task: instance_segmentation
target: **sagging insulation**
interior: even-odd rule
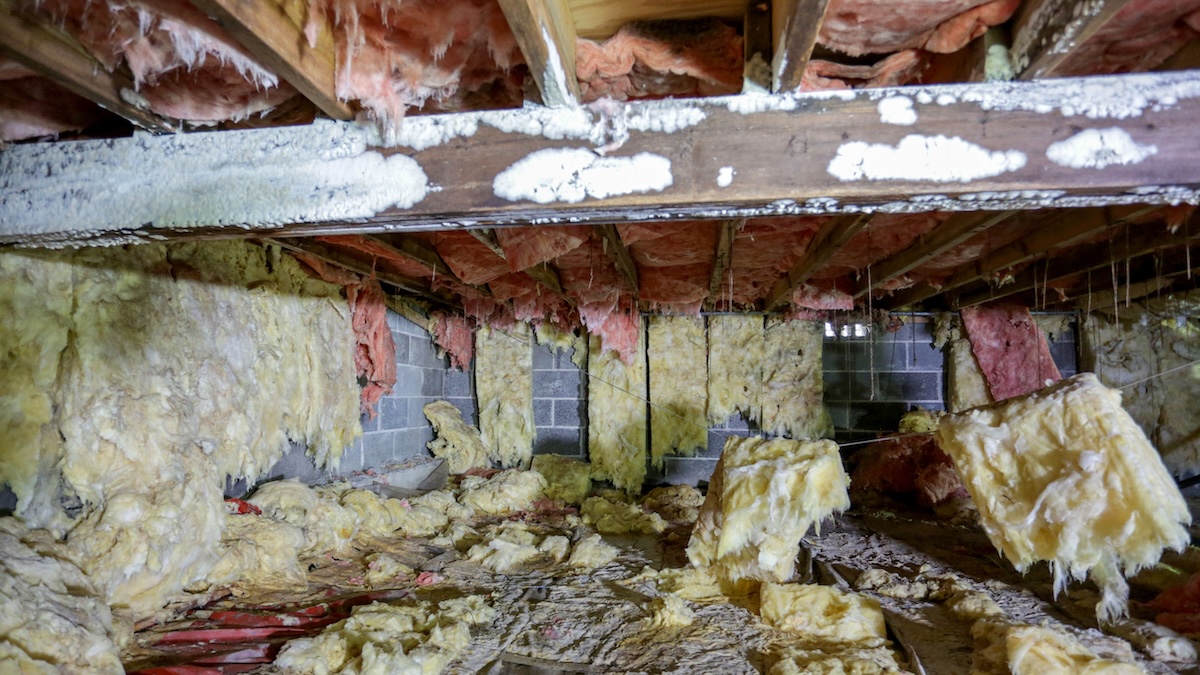
[[[461,474],[473,468],[484,468],[490,465],[489,453],[478,430],[463,421],[461,411],[450,402],[442,400],[428,403],[423,408],[423,412],[433,427],[435,438],[427,443],[428,448],[434,456],[447,460],[450,473]]]
[[[102,597],[139,615],[159,609],[185,586],[205,578],[217,561],[224,517],[221,487],[226,476],[254,478],[265,473],[294,441],[305,443],[319,465],[335,465],[343,448],[360,432],[353,338],[347,306],[337,287],[309,278],[292,258],[247,243],[235,241],[38,253],[7,253],[0,257],[0,307],[8,318],[0,328],[3,368],[29,377],[0,393],[0,482],[9,483],[19,498],[18,513],[31,525],[66,533],[66,548],[77,556]],[[83,513],[68,522],[57,506],[60,495],[79,498]]]
[[[970,343],[965,335],[961,322],[957,316],[946,314],[939,317],[935,331],[935,346],[942,347],[949,344],[949,358],[946,363],[947,408],[951,412],[961,412],[977,406],[986,405],[994,402]]]
[[[765,357],[762,361],[762,429],[768,433],[799,439],[813,439],[831,436],[833,432],[832,419],[823,402],[822,349],[824,335],[822,322],[770,320],[765,330]]]
[[[486,326],[480,327],[476,334],[475,382],[479,411],[479,423],[482,439],[490,454],[492,460],[506,467],[528,467],[532,454],[532,445],[536,432],[533,419],[532,348],[533,338],[528,324],[518,323],[506,331]]]
[[[1096,614],[1102,620],[1125,615],[1129,589],[1122,576],[1157,563],[1164,548],[1181,549],[1191,540],[1185,525],[1192,522],[1184,500],[1146,436],[1121,406],[1121,392],[1103,387],[1092,373],[1082,373],[1033,394],[942,418],[937,433],[940,446],[952,459],[974,501],[989,539],[1021,572],[1037,561],[1049,561],[1054,571],[1056,592],[1072,580],[1091,576],[1103,592]]]
[[[707,393],[706,342],[703,321],[700,317],[669,316],[656,316],[649,319],[648,338],[648,351],[651,417],[651,464],[661,470],[666,454],[691,456],[707,446],[707,426],[706,421]]]
[[[742,413],[748,420],[757,421],[761,418],[762,366],[766,355],[763,317],[755,315],[721,315],[708,318],[708,370],[707,419],[710,424],[721,424],[736,412]]]
[[[849,508],[848,477],[842,465],[837,445],[831,441],[797,441],[784,439],[740,438],[730,437],[712,477],[708,492],[687,549],[688,558],[697,568],[710,568],[718,578],[734,581],[745,578],[783,583],[791,577],[802,538],[810,526],[819,524],[826,517]]]
[[[599,336],[590,336],[588,364],[588,440],[593,479],[610,481],[618,488],[632,493],[640,491],[646,472],[646,435],[647,413],[646,396],[647,376],[644,331],[638,330],[638,345],[630,365],[622,361],[618,352],[603,350]]]
[[[1119,318],[1093,313],[1080,326],[1084,368],[1091,369],[1106,386],[1123,388],[1125,408],[1150,438],[1169,470],[1177,476],[1191,475],[1200,470],[1200,418],[1195,414],[1200,401],[1200,369],[1188,366],[1200,358],[1200,320],[1171,312],[1185,308],[1152,304],[1123,311]]]

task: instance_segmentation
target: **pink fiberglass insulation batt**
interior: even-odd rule
[[[1059,76],[1073,76],[1150,70],[1164,62],[1186,43],[1200,36],[1200,0],[1134,0],[1128,3],[1090,38],[1076,48],[1055,73]]]
[[[882,214],[875,216],[844,246],[836,252],[823,269],[814,274],[814,279],[827,279],[855,273],[864,275],[867,267],[906,249],[924,235],[932,231],[942,222],[948,218],[950,214],[936,213],[918,214]]]
[[[319,22],[326,19],[333,27],[337,53],[336,91],[341,100],[359,102],[373,117],[395,129],[410,108],[449,112],[474,107],[519,107],[523,99],[524,59],[497,0],[310,0],[309,41],[315,44]]]
[[[43,0],[36,6],[71,33],[110,73],[125,63],[133,74],[138,93],[155,113],[172,118],[201,122],[236,120],[266,111],[297,94],[294,89],[256,61],[212,20],[183,0],[139,0],[128,2],[109,0]]]
[[[580,38],[576,45],[576,71],[585,103],[605,97],[615,99],[712,96],[736,93],[742,89],[743,67],[742,40],[734,28],[718,20],[701,19],[685,21],[636,22],[625,25],[615,34],[602,43]]]
[[[580,246],[589,238],[591,230],[590,226],[559,226],[555,227],[508,227],[495,230],[497,239],[506,257],[510,271],[516,272],[550,261]]]
[[[774,285],[804,254],[813,236],[826,219],[821,217],[793,217],[789,218],[750,219],[735,233],[731,263],[732,277],[732,293],[727,285],[723,287],[717,301],[720,306],[728,308],[731,294],[734,306],[747,307],[762,299],[772,290]]]
[[[914,49],[908,49],[890,55],[871,65],[848,65],[820,59],[813,59],[807,64],[801,85],[801,91],[833,90],[840,89],[900,86],[913,80],[921,73],[926,64],[925,52]]]
[[[432,338],[436,345],[449,355],[451,366],[460,370],[467,370],[473,357],[473,331],[467,318],[441,311],[437,311],[432,314]]]
[[[1028,308],[1012,303],[999,302],[962,309],[961,315],[972,349],[994,400],[1001,401],[1041,389],[1049,383],[1061,379],[1061,375],[1050,354],[1046,339],[1033,320]]]
[[[639,283],[639,298],[652,304],[656,310],[664,312],[697,315],[709,293],[709,286],[718,235],[718,224],[714,222],[679,222],[651,224],[628,223],[617,226],[623,242],[627,245],[638,269]]]
[[[18,64],[0,58],[0,141],[11,141],[57,135],[64,132],[79,131],[111,118],[111,115],[93,103],[68,91],[49,79],[40,76]]]
[[[604,242],[593,232],[586,242],[555,260],[564,292],[575,301],[581,322],[591,333],[600,336],[604,351],[615,350],[626,363],[631,363],[636,353],[639,327],[638,314],[632,291],[624,277],[618,272],[610,254],[605,251]]]
[[[897,2],[881,3],[874,0],[830,0],[818,39],[826,47],[852,56],[892,53],[907,49],[919,49],[939,53],[950,53],[960,49],[973,39],[983,34],[989,26],[998,25],[1008,20],[1019,5],[1019,0],[901,0]]]

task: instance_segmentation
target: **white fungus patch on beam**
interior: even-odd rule
[[[921,180],[939,182],[969,182],[976,179],[992,177],[1025,167],[1026,155],[1018,150],[992,151],[957,137],[912,135],[904,136],[896,146],[856,141],[842,144],[828,166],[828,173],[843,181],[874,180]]]
[[[913,100],[903,96],[890,96],[880,100],[877,106],[881,122],[886,124],[903,125],[912,125],[916,123],[918,117],[916,112],[913,108]]]
[[[1061,166],[1079,169],[1087,168],[1100,169],[1115,165],[1138,164],[1158,152],[1157,146],[1138,144],[1125,130],[1118,128],[1090,129],[1082,131],[1065,140],[1053,143],[1047,148],[1046,155],[1049,160]]]
[[[226,132],[163,136],[136,135],[130,139],[92,143],[35,144],[0,155],[0,208],[8,235],[34,235],[61,231],[68,222],[78,236],[134,226],[149,231],[158,228],[233,226],[249,229],[278,227],[286,224],[367,218],[391,207],[410,208],[424,199],[430,190],[426,175],[416,160],[399,154],[388,157],[367,148],[373,135],[348,125],[322,121],[299,135],[289,128],[249,130],[232,137]]]
[[[670,159],[651,153],[640,153],[631,157],[600,157],[591,150],[579,148],[551,148],[537,151],[521,159],[497,175],[493,183],[495,195],[510,201],[527,200],[542,204],[557,202],[578,203],[586,198],[603,199],[613,196],[664,190],[673,184]]]

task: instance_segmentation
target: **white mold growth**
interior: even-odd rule
[[[879,101],[877,107],[882,123],[900,125],[914,125],[917,120],[917,114],[913,107],[912,99],[902,96],[888,96]]]
[[[717,180],[717,185],[721,188],[727,188],[732,184],[735,173],[733,167],[726,166],[719,169]]]
[[[663,190],[673,184],[670,159],[650,153],[641,153],[631,157],[600,157],[590,150],[581,148],[557,148],[539,150],[518,161],[498,175],[493,182],[494,193],[501,198],[511,201],[527,200],[542,204],[557,202],[577,203],[588,197],[603,199],[614,196]]]
[[[673,133],[696,125],[707,118],[707,113],[699,107],[688,105],[678,105],[671,108],[649,110],[637,110],[628,115],[626,122],[628,129],[645,132]]]
[[[952,182],[963,182],[995,176],[1024,167],[1026,160],[1024,153],[1015,150],[1003,151],[992,151],[957,137],[912,135],[905,136],[896,146],[858,141],[842,144],[828,166],[828,172],[843,181],[872,180],[898,180]]]
[[[1078,169],[1088,168],[1101,169],[1114,165],[1138,164],[1158,152],[1158,147],[1151,145],[1140,145],[1123,129],[1114,127],[1107,129],[1090,129],[1082,131],[1065,140],[1053,143],[1047,148],[1046,157],[1057,165]]]
[[[550,108],[527,104],[524,108],[517,110],[494,111],[479,114],[481,122],[507,133],[519,133],[531,136],[538,136],[553,140],[588,140],[598,145],[603,143],[604,135],[602,125],[597,124],[591,111],[581,107],[568,107]]]
[[[404,155],[385,156],[368,148],[379,136],[358,126],[320,121],[300,131],[287,127],[244,131],[157,136],[138,135],[128,140],[26,145],[0,153],[0,217],[7,235],[84,234],[88,232],[139,229],[235,226],[250,229],[302,222],[341,221],[368,218],[390,207],[409,208],[423,200],[432,189],[419,163]]]
[[[555,47],[559,42],[552,38],[547,27],[543,25],[542,30],[543,44],[547,46],[548,57],[543,76],[543,85],[546,89],[544,96],[547,102],[564,102],[573,100],[564,67],[560,58],[558,51]]]
[[[479,124],[479,117],[474,115],[435,115],[437,116],[410,117],[405,119],[398,129],[388,131],[386,141],[387,146],[404,146],[420,151],[443,144],[456,138],[473,136],[477,132]]]

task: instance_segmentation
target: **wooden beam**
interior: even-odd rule
[[[316,46],[310,48],[302,24],[305,19],[305,3],[294,0],[263,0],[256,2],[245,0],[191,0],[192,4],[211,17],[260,62],[265,67],[292,85],[329,117],[341,120],[353,119],[353,111],[337,98],[335,90],[335,51],[332,34],[326,21],[321,21]]]
[[[68,90],[87,99],[143,128],[158,132],[174,131],[178,125],[127,102],[126,98],[134,94],[135,87],[131,77],[123,71],[110,73],[71,37],[57,27],[13,13],[7,0],[0,0],[0,54],[8,57],[35,72],[56,82]]]
[[[0,243],[123,243],[169,238],[280,236],[576,223],[826,215],[866,212],[987,211],[1200,202],[1200,71],[1182,71],[1046,81],[903,87],[829,93],[626,102],[605,116],[591,109],[525,109],[407,117],[403,135],[411,145],[374,147],[375,132],[348,123],[322,122],[307,126],[11,146],[0,157]],[[1122,162],[1074,161],[1100,131],[1124,139]],[[594,150],[608,144],[615,116],[637,125],[624,144],[602,156]],[[889,124],[879,112],[880,101],[893,99],[910,125]],[[1046,155],[1053,143],[1077,150]]]
[[[1121,279],[1116,292],[1109,286],[1101,290],[1095,290],[1088,296],[1085,288],[1082,295],[1074,295],[1064,300],[1049,303],[1053,306],[1069,306],[1082,310],[1103,311],[1116,306],[1124,306],[1127,301],[1131,303],[1158,292],[1168,291],[1181,281],[1188,277],[1188,271],[1185,267],[1148,275],[1140,274],[1132,280]],[[1193,274],[1200,271],[1194,269]]]
[[[1019,79],[1032,80],[1058,76],[1060,67],[1067,63],[1073,53],[1128,4],[1131,0],[1035,0],[1024,3],[1014,23],[1012,57]]]
[[[1049,258],[1043,263],[1035,263],[1016,275],[1013,281],[995,289],[989,285],[975,287],[954,300],[950,305],[955,309],[971,306],[1038,288],[1044,284],[1120,264],[1128,259],[1166,249],[1193,244],[1200,240],[1200,227],[1188,230],[1189,234],[1170,235],[1162,231],[1150,231],[1146,228],[1139,229],[1136,233],[1119,234],[1110,241],[1076,247],[1061,255]]]
[[[774,0],[772,7],[772,25],[774,37],[772,67],[772,89],[776,92],[791,92],[798,91],[818,36],[829,0]]]
[[[613,260],[618,270],[630,285],[635,298],[639,295],[639,284],[636,266],[627,248],[621,240],[615,225],[611,224],[597,225],[596,229],[604,243],[604,250]]]
[[[304,239],[294,238],[263,238],[262,242],[279,246],[283,249],[308,255],[327,263],[379,281],[403,291],[409,292],[436,303],[461,311],[461,306],[456,302],[433,292],[424,282],[380,269],[369,263],[327,246]]]
[[[940,224],[930,233],[899,253],[871,266],[868,278],[861,279],[855,288],[854,297],[858,298],[917,267],[1000,222],[1014,216],[1017,211],[1005,211],[997,213],[968,213],[956,214]]]
[[[996,272],[1030,261],[1048,254],[1053,249],[1071,245],[1086,237],[1141,217],[1159,208],[1157,207],[1125,207],[1120,209],[1082,209],[1066,211],[1042,227],[1019,239],[961,267],[938,288],[925,283],[898,292],[878,305],[891,310],[925,300],[931,297],[954,290],[975,282],[988,279]]]
[[[581,96],[579,83],[576,74],[575,54],[576,32],[568,0],[498,0],[542,96],[543,103],[549,107],[579,106]]]
[[[838,251],[869,223],[870,217],[866,213],[829,218],[812,239],[802,259],[788,271],[786,277],[777,282],[765,302],[764,309],[769,312],[787,304],[795,290],[829,262]]]
[[[729,271],[730,278],[732,274],[730,267],[732,255],[732,249],[736,231],[744,225],[745,220],[728,220],[720,224],[718,237],[713,266],[710,278],[709,293],[705,303],[706,308],[711,311],[718,307],[718,301],[726,284],[726,272]]]

